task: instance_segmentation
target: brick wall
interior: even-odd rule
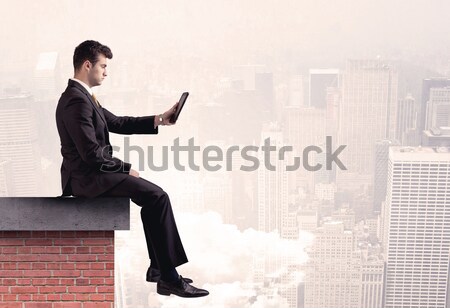
[[[114,231],[0,231],[0,308],[114,308]]]

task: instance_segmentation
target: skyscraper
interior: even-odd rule
[[[327,107],[327,87],[339,87],[339,69],[311,69],[309,72],[309,106],[317,108],[324,109]]]
[[[6,95],[0,97],[0,122],[2,126],[2,130],[0,130],[0,161],[5,160],[10,162],[11,173],[7,175],[6,181],[12,181],[15,196],[37,196],[39,189],[39,175],[41,172],[41,157],[39,153],[37,127],[35,115],[36,111],[33,98],[28,94],[19,94]]]
[[[441,308],[448,307],[448,294],[450,239],[450,227],[448,222],[450,218],[450,152],[448,148],[440,149],[425,147],[391,147],[389,154],[388,185],[386,207],[384,211],[386,277],[385,284],[385,308],[415,307],[420,308]]]
[[[338,172],[338,175],[349,175],[358,182],[358,175],[369,175],[373,174],[374,152],[375,141],[395,137],[395,124],[397,117],[397,99],[398,77],[396,69],[378,59],[376,60],[348,60],[342,82],[342,96],[340,104],[340,113],[339,144],[348,146],[342,154],[342,160],[349,170]]]
[[[374,171],[373,194],[373,210],[376,212],[380,212],[382,202],[386,200],[387,179],[388,167],[389,147],[394,144],[389,140],[378,140],[375,144],[375,162]]]
[[[443,88],[431,88],[429,100],[427,106],[427,111],[426,130],[433,128],[446,127],[450,127],[450,86]]]
[[[360,253],[355,251],[356,243],[356,239],[352,231],[344,229],[344,223],[340,221],[331,221],[323,224],[315,233],[315,241],[310,254],[311,262],[306,272],[305,283],[305,297],[304,308],[360,308],[361,292],[361,260]]]
[[[419,116],[418,121],[418,126],[419,134],[422,134],[422,131],[425,130],[426,119],[427,111],[426,113],[427,108],[427,104],[429,100],[431,88],[441,88],[445,87],[450,86],[450,78],[431,78],[429,79],[424,79],[422,87],[422,96]]]
[[[409,94],[403,99],[399,100],[399,105],[397,123],[397,133],[396,140],[400,141],[401,145],[411,145],[410,142],[413,137],[417,134],[416,130],[417,126],[417,111],[415,99]]]

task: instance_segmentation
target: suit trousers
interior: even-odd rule
[[[129,197],[133,202],[142,207],[141,212],[141,217],[144,229],[149,256],[152,263],[152,267],[157,268],[163,271],[171,269],[188,262],[177,228],[172,209],[169,197],[165,191],[158,186],[142,178],[131,176],[101,195],[101,197]]]

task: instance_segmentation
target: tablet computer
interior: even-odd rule
[[[184,92],[181,96],[177,109],[173,115],[170,120],[171,123],[175,123],[176,122],[183,107],[189,94],[188,92]]]

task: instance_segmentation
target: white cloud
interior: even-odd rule
[[[194,279],[194,286],[207,289],[211,294],[207,297],[196,299],[183,299],[175,296],[165,297],[156,294],[156,287],[149,287],[148,302],[150,307],[194,307],[198,308],[205,307],[211,308],[240,307],[256,308],[263,307],[285,307],[285,299],[279,296],[276,291],[262,290],[254,284],[252,275],[253,271],[253,259],[257,256],[265,256],[275,259],[288,258],[298,264],[306,263],[307,257],[305,249],[312,241],[311,233],[301,232],[299,240],[291,240],[281,239],[276,232],[266,233],[249,229],[242,231],[238,230],[236,226],[224,224],[218,214],[211,212],[201,214],[179,213],[176,218],[181,237],[190,262],[177,268],[178,272],[182,275]],[[290,273],[291,283],[295,285],[302,279],[302,272]],[[277,273],[272,273],[272,277],[278,273],[287,272],[287,268],[278,268]],[[122,258],[122,263],[129,263]],[[123,265],[124,269],[128,270],[127,265]]]

